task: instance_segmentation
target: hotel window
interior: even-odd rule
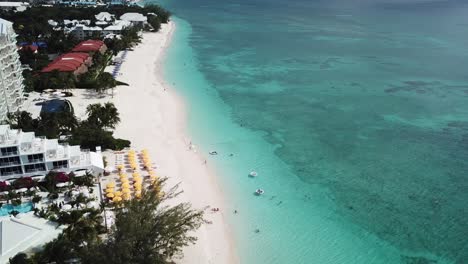
[[[43,154],[32,154],[34,155],[29,155],[27,156],[28,160],[29,163],[38,162],[43,162],[44,160]]]
[[[18,166],[14,167],[0,168],[0,174],[3,176],[5,176],[17,174],[21,174],[23,173],[21,167],[22,166]]]
[[[53,167],[54,169],[61,168],[67,168],[68,166],[68,162],[67,160],[63,160],[61,161],[57,161],[53,162]]]
[[[7,148],[2,148],[1,150],[2,156],[18,155],[18,151],[17,147],[5,147]]]
[[[2,166],[15,165],[20,164],[20,158],[18,157],[9,157],[5,158],[0,158],[0,166]]]
[[[45,165],[44,163],[40,164],[37,164],[25,165],[25,171],[26,173],[40,171],[44,171],[46,170]]]

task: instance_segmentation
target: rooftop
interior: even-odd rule
[[[109,27],[104,28],[104,30],[123,30],[125,28],[130,26],[131,24],[131,22],[123,20],[116,20],[113,25],[107,26]]]
[[[41,72],[51,72],[55,70],[66,72],[70,71],[74,71],[80,67],[89,57],[89,54],[85,53],[71,52],[73,53],[67,53],[62,55],[58,57],[42,70]]]
[[[72,49],[72,51],[77,52],[86,52],[99,51],[99,50],[104,44],[104,42],[99,40],[87,40],[81,42]]]
[[[14,7],[29,6],[29,3],[25,2],[0,2],[0,7]]]
[[[0,238],[1,236],[0,245],[0,250],[1,256],[7,255],[7,254],[12,252],[16,252],[22,249],[21,245],[25,244],[40,232],[39,228],[28,225],[8,219],[0,221]]]
[[[147,17],[139,13],[126,13],[121,16],[120,17],[121,20],[124,20],[132,22],[145,22],[147,21]]]
[[[114,16],[114,15],[111,14],[107,12],[100,12],[99,14],[95,15],[95,18],[100,21],[112,21],[112,20]]]

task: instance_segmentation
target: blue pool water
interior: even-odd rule
[[[33,205],[31,202],[27,202],[17,206],[14,206],[10,204],[4,204],[0,209],[0,216],[8,216],[10,212],[14,211],[15,210],[21,213],[26,213],[33,210]]]
[[[240,211],[228,216],[236,241],[236,247],[242,263],[291,263],[334,264],[389,263],[422,264],[468,263],[468,121],[468,3],[464,1],[316,0],[226,0],[165,0],[161,3],[175,13],[177,29],[164,66],[165,77],[185,99],[188,105],[189,127],[193,140],[206,152],[215,148],[220,155],[209,156],[209,162],[216,167],[222,187],[228,201],[226,212]],[[259,186],[265,190],[265,195],[256,198],[253,193]],[[260,175],[253,180],[246,175],[254,168]]]

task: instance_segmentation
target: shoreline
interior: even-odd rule
[[[238,257],[235,252],[234,240],[226,219],[225,202],[213,168],[204,163],[205,157],[194,149],[188,149],[191,141],[187,129],[187,113],[183,97],[164,80],[162,70],[166,52],[170,45],[176,25],[172,20],[169,24],[163,24],[161,30],[156,33],[144,33],[142,40],[127,56],[121,67],[121,74],[116,78],[130,85],[115,87],[114,92],[110,91],[103,97],[99,98],[90,91],[76,89],[72,91],[76,95],[69,99],[75,107],[75,112],[78,118],[84,118],[86,106],[93,103],[113,102],[119,111],[121,120],[115,130],[115,136],[130,140],[132,148],[137,150],[145,148],[149,150],[150,155],[160,169],[156,171],[161,175],[168,178],[167,186],[180,185],[180,190],[184,192],[170,203],[190,202],[195,209],[205,209],[205,219],[213,224],[203,224],[194,234],[198,239],[195,245],[191,245],[185,248],[181,259],[176,259],[176,263],[239,263]],[[207,207],[214,207],[221,208],[219,212],[214,213]]]

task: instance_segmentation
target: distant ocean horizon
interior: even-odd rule
[[[403,1],[365,0],[359,1],[197,0],[165,0],[156,2],[172,11],[177,28],[164,65],[164,76],[187,102],[190,135],[205,153],[215,149],[219,155],[207,157],[219,173],[219,181],[227,201],[225,212],[232,229],[241,263],[290,263],[345,264],[378,263],[431,264],[468,263],[468,4],[461,1]],[[266,190],[263,196],[253,195],[257,187]],[[258,171],[258,178],[247,177],[251,170]]]

